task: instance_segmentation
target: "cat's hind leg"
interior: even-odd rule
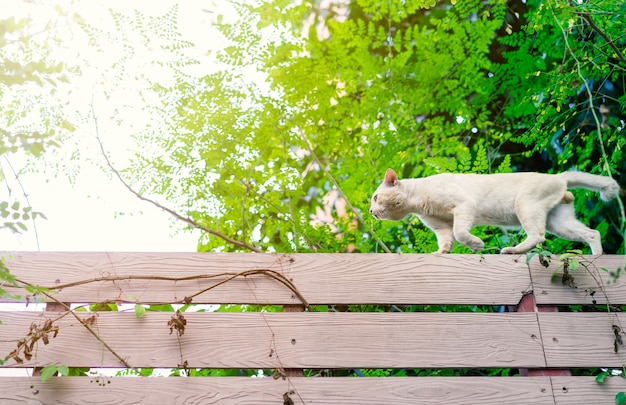
[[[547,231],[565,239],[572,241],[584,242],[589,245],[593,254],[598,255],[603,253],[600,234],[597,230],[591,229],[576,219],[573,204],[559,204],[549,212],[547,222]]]

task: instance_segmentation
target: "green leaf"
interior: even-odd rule
[[[137,318],[140,318],[144,316],[146,310],[144,306],[140,304],[135,304],[134,308],[135,314]]]
[[[615,397],[615,401],[616,405],[626,405],[626,393],[624,392],[618,392]]]
[[[110,303],[94,303],[96,304],[91,304],[89,307],[90,311],[94,312],[103,311],[114,311],[112,312],[118,311],[118,307],[116,304]]]
[[[58,370],[58,369],[56,365],[49,365],[42,368],[41,373],[41,381],[46,381],[56,374]]]
[[[60,376],[67,376],[70,374],[70,370],[68,366],[63,365],[59,365],[58,367],[57,365],[57,370]]]
[[[558,257],[559,262],[560,261],[564,261],[567,259],[577,256],[577,254],[570,252],[562,254]]]
[[[147,377],[151,376],[154,372],[154,368],[141,368],[139,374],[142,376]]]
[[[606,377],[610,375],[609,374],[608,372],[603,372],[599,374],[598,374],[595,379],[596,382],[601,384],[605,382]]]
[[[150,305],[149,308],[150,311],[167,312],[175,312],[174,307],[170,304],[164,304],[160,305]],[[184,306],[180,308],[181,312],[185,311]]]
[[[74,367],[69,369],[69,373],[66,375],[71,376],[86,376],[89,374],[90,368],[87,367],[83,368]]]
[[[550,279],[551,283],[561,283],[563,276],[562,274],[557,272],[553,272]]]

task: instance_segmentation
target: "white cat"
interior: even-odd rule
[[[564,239],[585,242],[589,245],[593,254],[603,254],[599,232],[586,226],[576,219],[573,204],[574,197],[568,188],[584,188],[598,192],[605,202],[618,196],[620,188],[616,181],[608,177],[573,171],[558,174],[526,173],[489,174],[440,174],[422,178],[399,180],[393,169],[387,169],[383,183],[378,187],[371,200],[370,213],[378,219],[400,220],[411,213],[417,214],[421,221],[436,234],[439,250],[435,253],[450,253],[455,240],[475,251],[483,250],[484,242],[469,232],[476,225],[492,225],[506,227],[523,227],[528,237],[518,245],[502,249],[501,253],[518,254],[526,252],[545,240],[546,230]]]

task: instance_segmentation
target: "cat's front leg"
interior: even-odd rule
[[[434,232],[437,238],[438,246],[438,250],[434,254],[448,254],[453,249],[454,243],[453,225],[451,221],[447,221],[439,218],[421,215],[418,216],[424,225],[425,225]]]
[[[446,228],[435,230],[436,235],[438,244],[438,250],[433,253],[440,254],[449,254],[452,249],[454,245],[454,237],[452,227]]]
[[[516,202],[516,213],[520,223],[527,235],[526,239],[515,246],[503,248],[500,254],[521,254],[530,250],[539,244],[545,242],[545,238],[546,216],[547,216],[546,207],[549,204],[540,200],[521,200]],[[559,204],[565,206],[573,204]]]
[[[476,252],[484,249],[484,242],[479,238],[471,234],[470,232],[474,224],[473,207],[460,206],[455,208],[453,215],[454,215],[453,232],[455,238],[460,243]]]
[[[439,249],[436,251],[432,253],[434,254],[449,254],[453,246],[453,243],[447,243],[443,245],[439,244]]]

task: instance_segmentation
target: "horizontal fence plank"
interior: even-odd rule
[[[562,283],[563,267],[563,262],[552,259],[548,268],[542,266],[536,257],[529,262],[535,296],[537,304],[546,305],[593,304],[604,304],[608,302],[613,305],[626,305],[626,273],[616,279],[610,273],[616,273],[619,269],[626,270],[626,256],[614,255],[588,256],[586,255],[573,258],[579,263],[576,269],[568,272],[573,278],[574,286]]]
[[[600,405],[604,404],[608,405],[612,405],[616,404],[615,397],[617,393],[626,391],[626,379],[620,376],[606,377],[604,381],[601,385],[595,381],[595,377],[552,377],[552,385],[556,405]]]
[[[323,405],[351,404],[356,405],[441,405],[502,405],[545,405],[554,404],[549,377],[508,378],[504,377],[451,377],[421,378],[417,377],[395,378],[294,378],[287,380],[274,380],[270,378],[122,378],[99,378],[105,385],[100,387],[92,378],[74,377],[70,378],[53,378],[45,382],[35,378],[14,378],[0,379],[0,403],[61,403],[70,405],[107,404],[111,405],[132,403],[177,405],[181,404],[272,405],[287,403],[285,395],[296,404],[307,404],[311,403]],[[600,404],[593,401],[587,403]]]
[[[122,278],[114,282],[101,280],[93,283],[64,288],[54,297],[64,302],[88,302],[109,300],[150,303],[175,302],[202,291],[237,273],[265,269],[275,271],[291,281],[310,304],[446,304],[515,305],[531,287],[527,265],[519,257],[501,255],[341,254],[263,254],[237,253],[144,253],[70,252],[13,252],[6,265],[17,278],[46,287],[51,287],[105,277]],[[294,293],[276,280],[263,275],[252,275],[232,280],[192,298],[194,303],[230,303],[299,304],[300,300]],[[202,276],[206,278],[172,282],[153,279],[158,277],[189,277]],[[134,280],[123,279],[130,276],[140,276],[152,279]],[[20,290],[5,287],[9,293],[22,294]]]
[[[623,325],[626,325],[626,314],[620,313],[607,314],[606,312],[588,313],[538,313],[538,317],[545,349],[547,367],[564,368],[623,367],[622,351],[626,351],[626,346],[618,344],[619,353],[615,353],[613,324],[619,328],[620,337],[625,340]]]
[[[537,368],[546,367],[536,315],[532,313],[280,313],[185,313],[186,329],[179,341],[175,333],[170,335],[167,324],[173,314],[152,312],[139,319],[132,313],[97,313],[92,326],[102,340],[132,367],[176,367],[186,361],[191,368],[466,368],[518,367]],[[45,345],[40,340],[34,348],[32,361],[25,361],[24,366],[55,364],[82,367],[121,367],[120,361],[112,356],[89,332],[70,315],[54,323],[59,326],[58,336]],[[2,316],[3,325],[0,329],[0,353],[4,356],[16,347],[17,340],[25,337],[31,324],[44,325],[45,319],[55,317],[55,313],[4,312]],[[16,366],[12,359],[6,365]]]
[[[532,377],[522,378],[490,377],[467,377],[347,378],[291,378],[287,381],[267,378],[131,378],[95,377],[56,378],[43,382],[39,378],[11,377],[0,378],[0,403],[19,403],[110,404],[144,403],[157,404],[264,404],[273,405],[282,403],[286,392],[295,403],[379,405],[384,404],[451,404],[467,405],[474,404],[527,404],[588,405],[615,404],[615,395],[626,390],[626,380],[620,377],[606,378],[604,383],[598,384],[593,377]]]
[[[167,327],[173,313],[148,312],[140,319],[131,312],[78,313],[102,340],[98,341],[72,314],[54,322],[59,336],[48,334],[49,344],[45,346],[40,335],[32,350],[33,359],[18,365],[10,358],[4,368],[30,367],[60,364],[77,367],[124,367],[121,361],[104,348],[104,342],[132,367],[176,368],[184,362],[191,368],[281,369],[436,368],[570,368],[623,367],[621,343],[615,354],[616,332],[626,342],[624,314],[603,312],[565,313],[351,313],[347,312],[255,313],[185,313],[185,334],[179,338]],[[561,284],[562,263],[554,259],[546,269],[534,258],[527,265],[524,256],[490,255],[301,254],[41,252],[15,252],[6,264],[18,279],[50,288],[91,279],[96,282],[64,288],[53,296],[61,302],[130,302],[153,303],[180,302],[194,294],[193,303],[301,304],[298,294],[310,304],[434,304],[515,305],[528,291],[534,291],[537,305],[603,304],[626,305],[625,277],[614,280],[610,273],[624,268],[625,256],[578,256],[579,267],[571,272],[577,288]],[[39,378],[0,377],[0,403],[122,404],[126,403],[201,404],[287,404],[285,393],[294,403],[343,404],[613,404],[616,393],[626,390],[626,379],[611,378],[599,385],[593,377],[528,377],[286,378],[161,378],[83,377],[51,378],[43,383]],[[21,339],[29,340],[29,329],[42,327],[47,319],[56,319],[58,312],[0,312],[0,359],[11,353]],[[221,283],[246,271],[244,276]],[[177,280],[156,279],[175,276]]]

